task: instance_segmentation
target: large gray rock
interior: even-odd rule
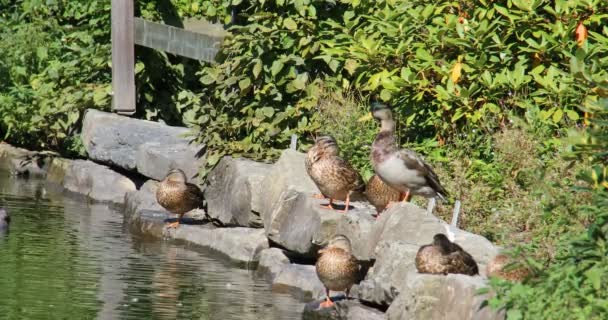
[[[128,178],[116,172],[105,166],[86,160],[58,160],[52,162],[53,170],[53,176],[52,181],[59,183],[72,192],[84,195],[94,200],[119,204],[122,204],[127,193],[136,190],[135,183]],[[62,175],[61,170],[64,170]]]
[[[493,245],[490,241],[483,237],[451,226],[442,220],[431,214],[428,214],[427,211],[411,203],[400,203],[393,206],[380,216],[376,225],[372,241],[400,241],[419,246],[431,243],[435,234],[440,233],[447,234],[446,227],[455,235],[455,242],[472,255],[480,266],[480,273],[485,274],[485,266],[495,255],[499,253],[499,248]]]
[[[264,187],[262,194],[262,211],[264,226],[269,239],[292,252],[305,257],[315,257],[319,248],[327,244],[330,239],[336,234],[336,229],[339,221],[345,215],[340,211],[323,209],[319,206],[329,201],[312,198],[312,195],[320,192],[306,172],[304,162],[305,154],[290,150],[285,150],[280,157],[262,183]],[[364,211],[371,215],[372,211],[368,205],[360,202],[350,202],[353,207],[348,214],[352,214],[358,211]]]
[[[318,299],[324,296],[324,286],[317,277],[314,265],[285,264],[274,278],[272,283],[273,291],[286,292],[297,295],[305,299]]]
[[[419,274],[414,272],[408,276],[402,292],[387,310],[388,319],[393,320],[425,319],[444,320],[460,319],[465,320],[504,320],[504,313],[494,311],[488,306],[482,307],[483,302],[489,298],[488,294],[478,295],[476,291],[487,286],[487,282],[479,276],[473,277],[458,274],[438,275]]]
[[[269,248],[264,250],[260,254],[259,263],[256,271],[260,275],[262,275],[269,279],[272,282],[281,271],[284,266],[291,262],[281,249],[275,248]]]
[[[212,171],[208,175],[204,192],[209,216],[219,221],[225,225],[232,226],[263,227],[262,219],[260,215],[263,206],[262,193],[266,186],[261,183],[269,173],[271,169],[271,165],[252,161],[245,159],[236,159],[229,157],[224,157]]]
[[[140,145],[137,150],[136,157],[136,166],[139,173],[153,179],[162,180],[170,169],[178,168],[184,171],[190,182],[199,184],[198,174],[200,167],[203,165],[204,159],[197,157],[197,153],[200,151],[201,147],[185,143],[181,143],[169,144],[157,142],[147,142]]]
[[[474,257],[480,268],[480,274],[484,274],[485,266],[492,257],[497,254],[499,249],[486,239],[480,236],[455,228],[451,227],[443,221],[411,203],[394,205],[377,220],[372,232],[368,234],[369,242],[375,246],[374,254],[376,260],[374,266],[368,271],[365,280],[361,282],[356,291],[357,296],[362,300],[375,304],[387,306],[404,290],[408,275],[416,272],[415,263],[415,256],[420,246],[431,243],[436,233],[447,233],[446,226],[455,237],[455,241]]]
[[[324,308],[319,308],[319,304],[324,300],[310,302],[305,306],[302,318],[304,320],[383,320],[387,319],[385,314],[379,310],[361,304],[355,300],[343,300],[345,299],[336,301],[334,307]]]
[[[190,141],[184,137],[190,131],[186,128],[168,126],[160,123],[126,117],[110,113],[89,109],[85,115],[82,130],[82,139],[88,154],[91,159],[108,164],[118,166],[128,170],[135,170],[137,166],[136,156],[140,146],[145,143],[157,143],[168,146],[178,144],[186,144]]]
[[[374,251],[377,243],[371,239],[374,239],[375,233],[376,220],[372,215],[374,211],[373,207],[369,206],[366,210],[354,210],[345,215],[340,219],[336,228],[336,233],[345,235],[350,239],[354,256],[360,261],[371,260],[374,256]]]
[[[399,294],[399,290],[403,287],[409,273],[416,270],[415,265],[415,257],[418,250],[419,246],[406,243],[402,241],[383,241],[377,247],[375,253],[376,257],[376,261],[372,268],[369,269],[365,280],[362,281],[354,291],[356,296],[360,299],[376,305],[388,306],[395,298]]]

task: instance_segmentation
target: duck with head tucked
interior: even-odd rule
[[[329,307],[334,304],[330,297],[330,291],[345,291],[347,300],[351,288],[356,281],[359,273],[359,265],[352,253],[351,242],[345,235],[335,235],[324,249],[319,250],[320,255],[315,266],[317,275],[320,280],[326,288],[326,300],[319,307]]]
[[[419,273],[442,274],[446,275],[449,273],[454,273],[470,275],[478,275],[479,273],[477,264],[472,256],[455,243],[451,241],[442,233],[439,233],[434,236],[432,244],[422,246],[418,251],[415,260],[415,265]]]
[[[371,161],[375,172],[384,182],[393,188],[403,193],[402,201],[408,201],[411,195],[419,195],[428,198],[438,197],[444,201],[449,194],[441,184],[438,177],[430,165],[426,162],[422,156],[411,150],[399,148],[395,136],[396,124],[393,118],[391,109],[386,105],[378,101],[372,101],[372,112],[371,116],[380,122],[381,128],[372,144]]]
[[[179,216],[178,217],[177,221],[167,225],[168,228],[176,228],[180,225],[180,220],[185,213],[202,206],[203,199],[203,195],[200,189],[195,185],[187,182],[187,178],[184,172],[180,169],[171,169],[163,180],[160,182],[156,192],[156,199],[159,204],[168,211]]]
[[[306,170],[310,177],[320,190],[323,198],[329,198],[329,203],[321,207],[328,209],[333,209],[333,201],[338,200],[345,201],[344,213],[348,211],[352,194],[362,195],[365,187],[365,185],[358,171],[351,166],[347,161],[338,156],[339,150],[336,140],[330,136],[320,136],[315,141],[315,143],[308,152],[305,160]]]

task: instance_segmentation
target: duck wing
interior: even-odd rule
[[[418,171],[424,176],[426,180],[428,185],[433,189],[442,200],[445,200],[448,195],[447,191],[445,189],[441,184],[437,175],[434,171],[432,167],[426,162],[422,156],[411,150],[405,149],[401,149],[398,154],[400,159],[403,161],[407,168]]]
[[[456,251],[446,256],[450,267],[450,273],[460,273],[470,275],[478,275],[479,273],[477,264],[472,256],[465,251]]]
[[[345,181],[347,181],[350,187],[349,189],[354,191],[365,192],[365,184],[359,172],[348,162],[340,157],[335,158],[336,163],[337,173],[339,177],[343,177]]]
[[[201,206],[204,198],[203,192],[201,191],[199,187],[191,183],[187,183],[186,186],[186,191],[185,193],[186,201],[190,202],[194,206],[198,205]]]

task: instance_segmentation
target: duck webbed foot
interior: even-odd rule
[[[328,209],[335,210],[333,206],[333,199],[330,198],[329,203],[324,205],[319,206],[323,209]]]
[[[322,194],[314,194],[313,193],[312,198],[319,199],[326,199],[326,197]]]

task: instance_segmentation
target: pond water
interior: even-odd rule
[[[148,239],[132,234],[123,224],[121,212],[102,204],[90,204],[82,198],[64,195],[60,190],[39,180],[13,178],[0,170],[0,205],[8,208],[12,219],[9,233],[0,234],[0,319],[258,319],[300,319],[304,304],[290,295],[272,292],[267,281],[255,277],[252,271],[236,268],[216,255],[181,244],[155,239]]]

